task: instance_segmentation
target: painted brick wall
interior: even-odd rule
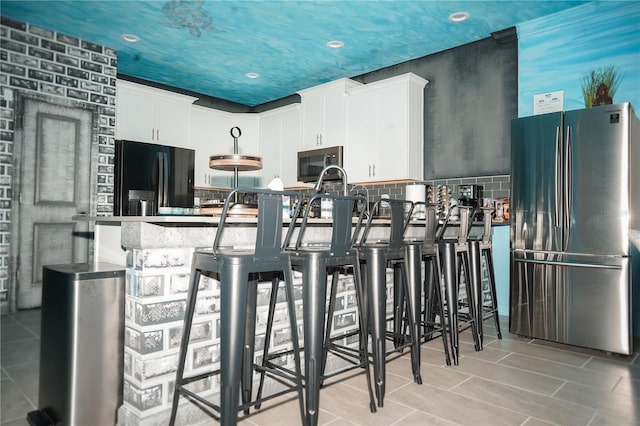
[[[0,300],[2,304],[2,312],[5,312],[5,303],[11,296],[8,291],[10,262],[10,226],[13,188],[12,183],[12,171],[14,135],[15,104],[18,92],[27,92],[54,98],[63,98],[95,105],[99,113],[98,157],[96,198],[92,204],[92,215],[111,215],[113,210],[113,179],[117,54],[115,50],[73,37],[28,24],[2,17],[0,25],[0,93],[1,97],[0,106]]]
[[[189,282],[190,263],[194,248],[162,248],[128,249],[127,254],[126,293],[125,307],[123,404],[118,411],[118,424],[166,424],[171,406]],[[199,291],[185,369],[186,375],[191,376],[220,368],[220,281],[203,275],[199,283]],[[340,275],[338,283],[332,335],[337,338],[337,343],[355,348],[358,344],[358,325],[355,289],[352,275]],[[270,354],[280,354],[275,361],[294,369],[292,353],[281,353],[291,349],[291,331],[283,283],[281,283],[274,311],[273,332],[268,346]],[[266,330],[271,289],[270,277],[264,276],[258,285],[257,294],[255,363],[261,362],[266,341]],[[214,401],[220,397],[220,375],[193,383],[192,390]],[[303,308],[302,273],[294,270],[294,300],[299,337],[303,340],[302,331]],[[177,424],[200,424],[205,417],[200,409],[191,404],[185,404],[179,411]],[[387,272],[387,314],[393,313],[393,274],[391,268]],[[327,372],[333,372],[346,365],[344,361],[330,353],[327,363]],[[276,384],[267,378],[265,393],[272,392]],[[259,375],[254,372],[254,389],[259,384]]]

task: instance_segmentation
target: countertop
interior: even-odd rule
[[[162,224],[207,224],[216,225],[220,223],[220,216],[194,215],[169,215],[147,216],[99,216],[75,215],[71,219],[81,221],[92,221],[106,223],[143,222],[143,223]],[[257,219],[255,216],[228,216],[226,222],[237,223],[256,223]],[[323,219],[315,218],[309,220],[310,223],[319,224],[329,224],[333,222],[329,219]],[[388,222],[388,220],[382,219],[375,219],[381,223]],[[289,219],[285,219],[285,223],[289,223]]]
[[[169,215],[147,216],[102,216],[74,215],[71,219],[81,221],[92,221],[106,223],[139,222],[161,224],[178,224],[182,223],[189,224],[210,224],[215,225],[219,224],[220,216],[194,215]],[[227,217],[228,222],[239,223],[256,223],[256,217],[243,216]],[[308,222],[314,224],[332,223],[332,219],[327,219],[313,218]],[[493,222],[491,226],[508,226],[510,222]],[[384,218],[380,218],[375,221],[381,224],[388,223],[390,219]],[[416,220],[411,222],[419,225],[424,222],[422,220]],[[460,222],[450,221],[449,225],[456,226]],[[474,222],[474,226],[481,226],[484,222]]]

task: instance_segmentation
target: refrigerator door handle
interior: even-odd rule
[[[566,132],[566,145],[564,157],[565,157],[564,175],[564,202],[563,225],[563,249],[566,250],[568,245],[570,224],[572,213],[573,173],[572,150],[572,127],[567,125]]]
[[[563,226],[563,222],[561,219],[560,207],[562,206],[562,189],[563,185],[562,180],[563,176],[562,171],[563,158],[562,153],[561,127],[557,126],[556,129],[556,142],[555,165],[555,195],[554,224],[557,228]]]

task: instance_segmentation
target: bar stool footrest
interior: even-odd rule
[[[262,403],[288,393],[297,391],[299,387],[295,383],[296,377],[294,371],[279,365],[271,363],[264,366],[256,364],[253,365],[254,371],[261,373],[262,371],[268,377],[287,387],[288,388],[280,390],[238,406],[238,412],[253,407],[259,408]],[[182,378],[182,382],[177,391],[182,395],[190,398],[216,420],[220,420],[220,406],[213,402],[207,400],[193,392],[183,386],[191,383],[220,374],[220,369],[209,372],[203,373],[193,376]],[[281,356],[286,353],[273,354],[274,358]],[[206,411],[205,407],[211,409]],[[288,351],[290,354],[294,351]]]

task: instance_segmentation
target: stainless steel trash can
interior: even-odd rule
[[[42,292],[39,408],[57,423],[68,425],[112,425],[116,423],[117,409],[122,403],[125,271],[123,266],[104,263],[53,265],[43,266],[43,288]]]

